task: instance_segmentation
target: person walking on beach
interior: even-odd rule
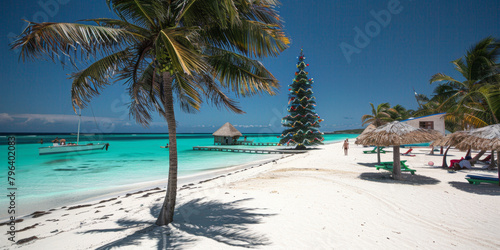
[[[342,148],[344,149],[344,152],[347,157],[348,153],[349,145],[348,139],[346,139],[343,144]]]

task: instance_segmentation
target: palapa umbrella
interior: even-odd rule
[[[369,124],[371,125],[368,125],[358,137],[359,138],[361,138],[367,134],[367,133],[372,131],[376,129],[376,126],[373,124]]]
[[[498,170],[498,176],[500,180],[500,124],[496,124],[472,130],[466,134],[468,136],[464,138],[461,142],[456,145],[456,147],[462,150],[469,148],[477,150],[492,150],[492,157],[491,161],[494,162],[494,153],[493,151],[497,150]]]
[[[443,161],[442,166],[443,168],[447,168],[448,166],[446,162],[446,159],[447,153],[451,146],[454,146],[461,142],[467,135],[467,131],[458,131],[451,134],[449,134],[442,138],[434,141],[434,142],[430,145],[434,147],[437,146],[446,146],[447,148],[443,156]]]
[[[377,127],[373,124],[371,124],[367,126],[360,135],[356,138],[356,144],[357,140],[363,138],[368,133],[376,129]],[[380,163],[380,147],[378,147],[376,148],[377,152],[377,162]]]
[[[477,150],[493,150],[500,151],[500,123],[476,129],[469,131],[465,137],[461,142],[456,145],[456,147],[462,150],[470,148]]]
[[[383,146],[393,146],[393,178],[397,180],[401,179],[400,156],[399,145],[430,142],[442,138],[442,136],[438,131],[418,128],[413,127],[405,123],[395,121],[379,127],[370,132],[366,133],[363,137],[357,139],[356,144]]]

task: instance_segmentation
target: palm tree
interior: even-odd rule
[[[372,111],[372,114],[367,114],[362,116],[362,124],[363,126],[367,124],[372,124],[376,127],[378,127],[385,124],[395,120],[391,115],[392,114],[396,114],[397,117],[397,111],[391,108],[389,103],[382,103],[378,105],[376,109],[372,103],[370,103]],[[380,163],[380,147],[377,147],[377,162]]]
[[[107,0],[108,7],[115,12],[119,19],[103,18],[84,20],[97,23],[93,26],[85,23],[29,23],[28,27],[13,44],[12,48],[21,48],[20,56],[23,60],[47,58],[54,60],[61,57],[69,57],[74,65],[90,62],[88,67],[73,74],[71,94],[77,105],[83,107],[106,86],[112,83],[111,79],[122,81],[127,85],[131,100],[129,107],[130,114],[139,123],[147,126],[152,119],[151,112],[157,112],[167,121],[169,137],[169,171],[167,192],[156,224],[165,225],[173,221],[177,187],[177,163],[176,124],[174,109],[174,96],[183,111],[196,112],[205,98],[218,107],[224,107],[236,113],[244,113],[222,90],[232,91],[237,96],[249,96],[260,93],[274,94],[279,85],[277,80],[257,59],[269,56],[277,56],[286,48],[289,42],[283,31],[282,23],[275,9],[279,2],[275,0],[247,1],[230,0],[226,1],[210,0]]]
[[[476,44],[467,52],[465,56],[456,60],[452,61],[457,71],[462,75],[465,80],[461,82],[450,76],[440,73],[436,74],[431,78],[430,83],[440,82],[444,82],[436,87],[435,94],[442,100],[439,109],[448,111],[446,119],[463,121],[463,126],[481,127],[491,124],[499,123],[498,116],[499,106],[498,96],[500,81],[500,70],[497,61],[500,55],[500,43],[491,37],[487,37]]]
[[[361,119],[362,119],[362,125],[371,124],[375,125],[377,127],[395,120],[396,119],[392,118],[390,112],[397,114],[397,111],[391,108],[390,107],[389,103],[382,103],[378,105],[376,109],[372,103],[370,103],[372,109],[370,114],[363,115]]]
[[[411,110],[408,110],[404,107],[403,106],[398,104],[398,105],[393,106],[392,109],[387,111],[388,112],[394,120],[405,120],[411,117],[413,112],[415,111]],[[391,110],[395,110],[397,112],[391,111]]]

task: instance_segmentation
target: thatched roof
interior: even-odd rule
[[[213,136],[218,136],[233,137],[237,136],[238,137],[243,135],[233,126],[233,125],[228,122],[223,125],[223,126],[213,133]]]
[[[355,143],[365,145],[388,146],[394,146],[408,144],[430,142],[442,138],[442,135],[438,131],[418,128],[416,128],[405,123],[395,121],[379,127],[370,132],[368,132],[364,135],[358,137]]]
[[[473,130],[469,131],[466,136],[462,141],[455,146],[462,150],[466,150],[470,148],[477,150],[500,150],[500,124],[491,125]]]
[[[431,145],[435,147],[438,146],[454,146],[461,142],[466,136],[467,138],[468,132],[466,131],[458,131],[451,134],[449,134],[442,138],[434,141]]]
[[[358,137],[363,135],[374,130],[375,128],[376,130],[376,126],[373,124],[369,124],[371,125],[368,125]]]

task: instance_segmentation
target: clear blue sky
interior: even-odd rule
[[[370,112],[370,101],[376,105],[386,101],[393,105],[399,104],[414,110],[417,106],[413,93],[413,87],[419,93],[431,95],[434,87],[428,83],[433,74],[441,72],[461,79],[454,71],[451,61],[460,57],[476,42],[488,36],[500,38],[500,0],[431,0],[427,1],[405,0],[365,0],[343,1],[319,0],[311,1],[283,0],[279,11],[285,22],[286,32],[293,42],[278,58],[266,58],[263,62],[282,84],[278,96],[261,96],[239,99],[241,107],[247,112],[243,115],[236,115],[205,104],[198,114],[186,114],[177,109],[178,132],[212,132],[228,120],[243,132],[269,133],[282,131],[280,120],[286,113],[288,85],[293,80],[299,49],[304,48],[309,75],[314,78],[314,93],[317,99],[317,111],[323,120],[321,131],[331,131],[361,127],[361,116]],[[67,78],[72,69],[50,61],[40,61],[24,63],[18,60],[18,53],[9,50],[10,36],[20,34],[25,25],[21,18],[34,21],[69,22],[88,18],[114,17],[103,0],[21,0],[17,1],[2,1],[2,13],[0,20],[1,50],[0,132],[76,132],[77,120],[71,107],[70,92],[70,82]],[[93,100],[91,107],[83,110],[83,132],[96,132],[95,116],[101,132],[167,132],[166,122],[157,116],[150,128],[144,128],[129,119],[125,104],[129,101],[126,96],[125,87],[120,82],[109,87]],[[370,13],[391,13],[390,20],[384,14],[379,21]],[[355,39],[366,35],[370,40]],[[365,34],[359,36],[356,27]]]

